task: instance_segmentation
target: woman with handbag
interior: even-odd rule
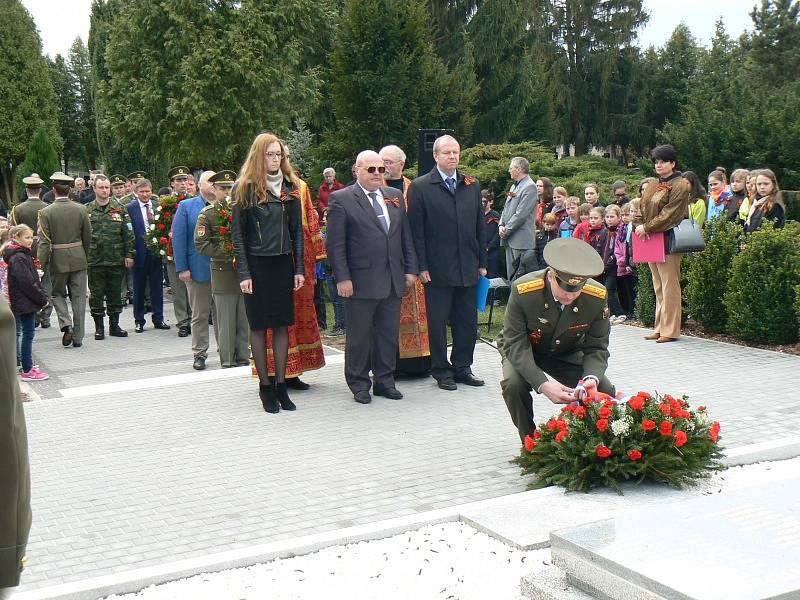
[[[689,182],[676,170],[677,155],[673,145],[662,145],[653,149],[651,153],[659,179],[645,186],[641,199],[641,215],[636,222],[635,235],[644,240],[652,233],[663,232],[667,244],[669,230],[677,227],[688,217],[691,189]],[[680,335],[682,308],[680,278],[681,252],[667,253],[664,263],[649,263],[656,299],[654,332],[644,338],[661,343],[676,341]]]
[[[292,411],[296,408],[288,396],[285,379],[289,345],[288,326],[294,324],[294,292],[304,284],[304,249],[299,182],[279,139],[271,133],[261,133],[253,141],[237,182],[232,189],[232,233],[235,261],[250,329],[252,354],[259,378],[260,396],[264,410],[275,414],[281,409]],[[268,374],[266,343],[266,329],[272,329],[272,347],[275,365],[275,380],[271,381]]]

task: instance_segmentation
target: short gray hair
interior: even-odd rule
[[[513,157],[510,162],[510,166],[518,168],[520,171],[528,175],[530,171],[530,166],[529,162],[526,158],[522,157]]]
[[[450,142],[454,142],[460,146],[459,142],[451,135],[446,134],[437,138],[434,142],[432,151],[435,155],[438,151],[440,146],[445,143]]]
[[[383,156],[385,152],[386,153],[391,153],[395,155],[401,162],[405,163],[406,159],[406,155],[402,149],[399,146],[393,145],[384,146],[379,152],[379,155]]]
[[[330,167],[323,169],[323,176],[327,176],[329,174],[333,174],[335,177],[336,172],[334,171],[336,170],[331,167]]]

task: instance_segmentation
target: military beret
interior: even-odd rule
[[[33,173],[30,176],[23,178],[22,182],[27,186],[34,187],[43,186],[44,182],[37,174]]]
[[[109,179],[112,186],[117,185],[126,184],[127,180],[124,176],[117,174],[116,175],[112,175]]]
[[[147,177],[147,176],[146,172],[142,171],[134,171],[127,176],[127,179],[134,182]]]
[[[190,173],[189,167],[183,166],[176,166],[169,170],[168,175],[169,180],[171,181],[175,179],[186,179]]]
[[[50,176],[50,180],[53,182],[58,183],[74,184],[74,179],[68,175],[60,171],[57,171]]]
[[[601,274],[604,270],[604,262],[596,250],[590,245],[582,240],[575,238],[557,238],[547,243],[544,248],[543,256],[546,263],[554,270],[560,288],[568,292],[576,292],[582,289],[588,278]]]
[[[210,177],[208,181],[213,184],[221,186],[232,186],[235,182],[237,176],[235,172],[230,170],[221,170],[214,175]]]

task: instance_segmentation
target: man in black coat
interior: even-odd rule
[[[478,181],[457,171],[460,155],[460,146],[453,136],[445,135],[436,139],[433,148],[433,156],[437,166],[428,173],[414,180],[409,189],[409,214],[420,271],[420,279],[425,285],[431,359],[431,373],[441,389],[456,390],[458,382],[479,387],[485,383],[474,376],[471,370],[477,334],[476,286],[480,275],[486,276],[487,258],[484,215]],[[453,344],[449,363],[447,357],[447,322],[451,327]]]
[[[373,394],[399,400],[403,396],[395,387],[394,379],[399,335],[401,301],[406,289],[416,282],[418,270],[413,241],[401,193],[396,189],[382,185],[385,169],[382,158],[374,151],[362,151],[356,159],[356,183],[331,194],[327,218],[327,252],[339,296],[344,299],[346,330],[345,378],[358,403],[371,403],[369,370],[374,376]]]

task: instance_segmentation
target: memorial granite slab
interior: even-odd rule
[[[551,548],[553,563],[563,569],[573,584],[597,597],[624,600],[655,599],[662,598],[680,600],[734,600],[799,599],[800,592],[800,478],[790,478],[765,486],[744,489],[664,506],[652,506],[620,514],[615,517],[551,533]]]

